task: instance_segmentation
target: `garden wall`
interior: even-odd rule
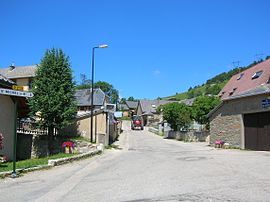
[[[179,140],[183,141],[192,142],[205,142],[210,134],[210,132],[208,131],[169,131],[167,137],[170,138]]]
[[[46,135],[38,135],[26,134],[18,133],[17,136],[17,159],[20,160],[43,157],[47,156],[49,154],[48,147],[48,136]],[[63,142],[69,140],[70,137],[59,136],[55,136],[54,138],[53,145],[53,154],[59,153],[62,152],[62,147],[61,147]]]

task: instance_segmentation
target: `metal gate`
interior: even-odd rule
[[[270,149],[270,112],[262,112],[264,113],[245,114],[244,116],[245,136],[245,147],[246,149],[257,150],[265,150],[269,151]]]

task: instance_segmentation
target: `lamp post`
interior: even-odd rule
[[[105,44],[102,45],[100,45],[92,48],[92,68],[91,85],[91,116],[90,133],[90,139],[92,143],[93,141],[93,118],[94,108],[93,104],[94,96],[94,59],[95,49],[100,48],[106,48],[109,46]]]

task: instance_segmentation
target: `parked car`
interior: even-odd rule
[[[132,130],[137,129],[143,130],[144,129],[142,116],[135,115],[133,116],[132,117],[131,124],[131,128]]]

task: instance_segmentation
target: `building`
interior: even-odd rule
[[[121,103],[123,104],[118,104],[118,110],[122,112],[122,116],[127,117],[129,116],[129,109],[127,105],[125,104],[127,103]]]
[[[228,143],[232,146],[244,149],[261,150],[270,150],[270,58],[248,69],[233,76],[220,92],[219,95],[222,101],[222,103],[208,114],[210,121],[210,143],[214,144],[216,140],[221,140]]]
[[[91,109],[91,89],[83,89],[81,90],[76,90],[75,94],[76,102],[77,100],[78,111],[90,111]],[[94,89],[93,97],[94,97],[93,103],[94,107],[94,110],[98,110],[106,107],[106,106],[109,102],[109,97],[99,88],[95,88],[97,89]]]
[[[138,101],[126,101],[126,104],[128,108],[128,112],[130,117],[134,115],[139,103]]]
[[[2,75],[16,83],[18,86],[22,86],[24,91],[29,91],[27,90],[31,89],[33,78],[35,77],[37,68],[37,65],[23,66],[15,66],[13,63],[10,67],[4,68],[0,68],[0,74],[2,74]]]
[[[4,95],[0,94],[0,132],[3,136],[4,138],[3,143],[3,147],[0,151],[0,155],[6,156],[9,160],[11,160],[13,156],[13,145],[14,121],[15,117],[14,114],[15,106],[11,96]],[[0,88],[11,89],[12,85],[16,84],[15,83],[7,78],[0,74]]]
[[[135,109],[135,114],[140,115],[143,117],[144,125],[151,125],[152,123],[156,123],[160,121],[161,117],[159,113],[157,112],[157,108],[161,105],[162,105],[174,102],[176,101],[158,100],[139,100],[139,101],[136,111]]]

